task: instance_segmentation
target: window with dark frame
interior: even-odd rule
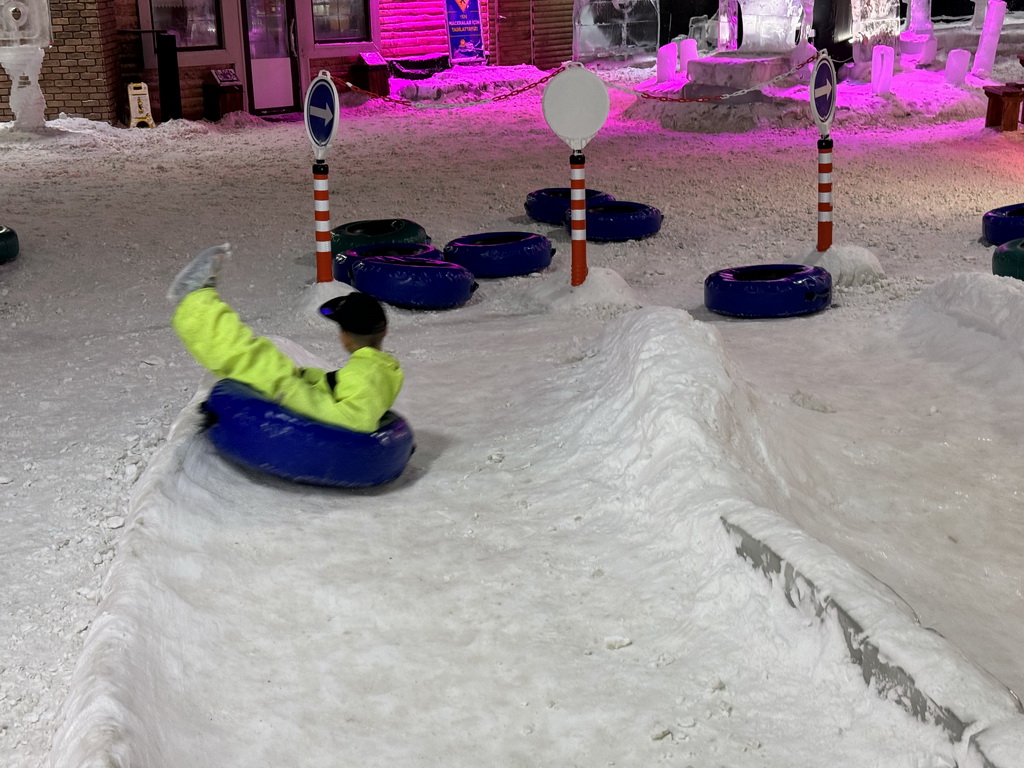
[[[313,28],[315,42],[319,44],[369,40],[369,17],[367,0],[313,0],[312,5]]]
[[[154,28],[176,33],[178,50],[223,48],[221,37],[221,17],[219,0],[151,0],[152,19]]]

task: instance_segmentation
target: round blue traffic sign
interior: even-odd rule
[[[836,105],[836,73],[834,65],[829,55],[825,53],[817,59],[812,72],[810,87],[810,99],[813,117],[823,136],[827,136],[835,113]]]
[[[338,95],[337,90],[328,72],[322,70],[320,75],[311,82],[307,90],[304,106],[304,115],[306,131],[318,160],[323,160],[327,150],[336,133],[338,121]]]

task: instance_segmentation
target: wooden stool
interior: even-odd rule
[[[1024,89],[1015,84],[999,85],[984,86],[983,89],[988,98],[988,105],[985,126],[995,128],[1001,131],[1014,131],[1018,128],[1024,95]]]

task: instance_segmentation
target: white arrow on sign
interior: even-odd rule
[[[308,111],[313,116],[322,119],[326,125],[330,125],[334,115],[333,111],[325,108],[310,105]]]
[[[820,97],[830,95],[833,86],[830,80],[826,84],[815,89],[814,94],[814,98],[816,99]]]

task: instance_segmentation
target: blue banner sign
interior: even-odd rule
[[[485,56],[479,6],[479,0],[446,0],[448,30],[452,64],[464,62],[485,61]]]

